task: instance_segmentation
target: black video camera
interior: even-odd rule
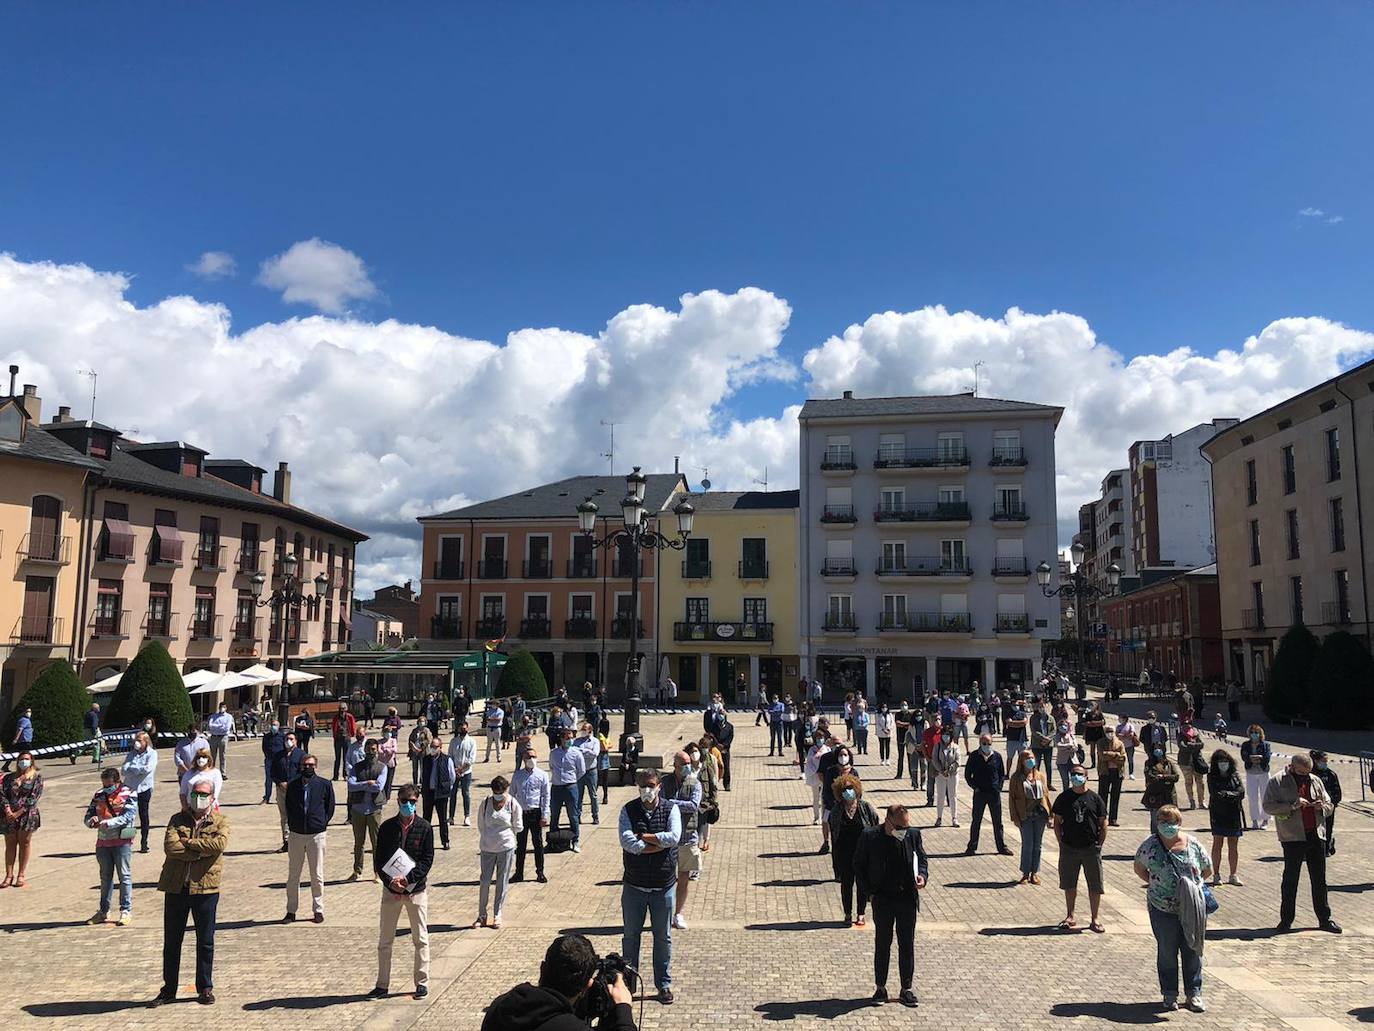
[[[586,993],[578,1015],[589,1023],[613,1013],[615,1005],[610,996],[610,987],[618,975],[623,977],[627,988],[632,994],[636,989],[636,974],[619,954],[611,953],[599,959],[593,973],[593,982]]]

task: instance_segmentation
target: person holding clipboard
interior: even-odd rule
[[[374,869],[383,886],[381,901],[378,947],[378,975],[376,985],[369,994],[374,999],[389,995],[392,951],[399,917],[403,907],[408,915],[414,952],[415,999],[422,999],[428,995],[429,967],[429,940],[427,922],[427,877],[434,861],[434,837],[432,827],[417,813],[418,787],[406,783],[397,790],[398,814],[381,823],[374,852]]]

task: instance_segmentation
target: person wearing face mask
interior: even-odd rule
[[[1139,742],[1138,730],[1129,715],[1122,715],[1116,727],[1116,735],[1125,750],[1127,779],[1135,780],[1135,755]]]
[[[347,779],[347,816],[353,827],[354,859],[352,872],[348,880],[357,881],[362,877],[364,841],[369,840],[375,855],[388,774],[388,770],[381,759],[378,741],[366,741],[362,757],[349,768]]]
[[[456,789],[456,768],[453,760],[444,749],[442,738],[436,734],[430,741],[428,750],[421,762],[420,783],[423,805],[423,815],[426,821],[432,820],[437,809],[442,850],[450,850],[448,813],[450,808],[450,801]]]
[[[421,767],[428,752],[434,735],[429,729],[422,712],[417,715],[415,724],[408,736],[407,752],[412,764],[412,778],[415,783],[422,783],[421,772]]]
[[[386,715],[383,720],[382,727],[383,734],[394,740],[398,739],[402,728],[402,721],[395,706],[389,706]]]
[[[17,756],[17,771],[5,774],[0,781],[0,829],[5,839],[5,878],[0,883],[0,888],[26,887],[26,872],[31,849],[32,836],[41,826],[40,800],[43,792],[43,779],[31,752],[24,750]]]
[[[897,939],[900,986],[899,1002],[911,1008],[919,1004],[914,989],[914,937],[920,906],[919,892],[925,887],[929,873],[928,860],[919,830],[910,826],[910,816],[905,806],[895,804],[888,807],[883,824],[863,830],[856,847],[853,862],[859,892],[867,895],[872,905],[875,931],[874,968],[876,989],[871,999],[874,1005],[888,1002],[887,982],[893,937]]]
[[[340,701],[330,723],[330,727],[334,750],[334,760],[331,780],[338,780],[341,773],[346,776],[349,768],[348,759],[348,751],[350,742],[357,733],[356,719],[349,710],[346,701]]]
[[[1227,843],[1230,876],[1227,882],[1238,887],[1242,883],[1237,874],[1239,841],[1244,832],[1243,802],[1245,789],[1234,755],[1224,748],[1218,748],[1211,755],[1208,776],[1210,830],[1213,836],[1211,857],[1215,884],[1220,884],[1220,866],[1223,841]]]
[[[659,773],[652,769],[640,769],[636,775],[638,795],[621,809],[618,826],[624,869],[621,901],[623,919],[622,956],[632,968],[639,969],[640,942],[646,917],[650,919],[653,935],[653,974],[659,1002],[667,1006],[674,1001],[671,985],[672,927],[677,881],[678,844],[683,832],[679,807],[661,793]]]
[[[590,722],[584,721],[579,727],[578,734],[573,744],[583,752],[585,769],[578,785],[578,798],[579,818],[584,804],[590,799],[592,823],[598,826],[600,805],[597,795],[598,776],[601,747]]]
[[[271,776],[274,783],[276,800],[279,811],[282,844],[278,852],[284,854],[288,852],[289,835],[286,802],[286,792],[290,783],[299,777],[305,754],[297,745],[294,731],[284,734],[284,748],[275,755],[272,761]]]
[[[1247,740],[1241,744],[1240,760],[1246,776],[1246,790],[1249,797],[1249,812],[1252,831],[1268,827],[1269,816],[1263,809],[1263,797],[1269,781],[1272,750],[1261,725],[1253,724],[1248,729]]]
[[[1292,757],[1286,769],[1267,783],[1263,799],[1264,812],[1274,817],[1284,862],[1281,885],[1281,905],[1278,931],[1285,933],[1291,930],[1296,914],[1296,895],[1304,863],[1308,871],[1313,909],[1321,930],[1339,934],[1342,929],[1331,916],[1326,875],[1325,819],[1334,810],[1321,778],[1313,776],[1310,755],[1299,753]]]
[[[264,794],[260,804],[266,805],[270,803],[273,789],[272,764],[277,755],[285,748],[285,735],[278,720],[272,719],[260,740],[265,777]]]
[[[1176,762],[1160,748],[1156,746],[1147,760],[1144,771],[1145,777],[1145,788],[1142,795],[1142,805],[1150,811],[1150,826],[1153,833],[1158,821],[1158,811],[1160,807],[1167,805],[1177,806],[1177,785],[1181,777],[1181,772]]]
[[[1134,857],[1134,870],[1138,877],[1148,885],[1146,899],[1151,928],[1157,943],[1157,972],[1165,1011],[1178,1009],[1179,969],[1181,965],[1186,1008],[1197,1013],[1206,1010],[1202,995],[1202,940],[1205,933],[1206,913],[1200,893],[1201,886],[1212,872],[1212,864],[1199,840],[1181,830],[1182,814],[1175,805],[1161,807],[1157,830],[1140,845]],[[1199,887],[1194,891],[1188,891],[1187,880]]]
[[[295,718],[293,725],[299,747],[308,755],[310,751],[310,745],[315,729],[315,720],[309,709],[303,709]]]
[[[1075,911],[1080,870],[1084,875],[1088,886],[1092,931],[1101,933],[1106,929],[1098,917],[1103,887],[1102,850],[1108,833],[1107,808],[1096,793],[1087,788],[1087,773],[1080,763],[1070,768],[1069,787],[1056,798],[1051,808],[1054,832],[1060,849],[1059,862],[1059,880],[1066,899],[1066,916],[1059,924],[1060,930],[1076,931]]]
[[[524,815],[521,805],[509,792],[510,785],[504,776],[498,775],[491,782],[491,795],[479,804],[477,822],[480,862],[479,885],[479,915],[472,928],[488,926],[498,930],[502,927],[503,910],[517,837],[522,832]],[[493,885],[494,897],[488,922],[488,900]],[[538,820],[537,811],[530,816]]]
[[[698,879],[703,865],[699,839],[700,815],[704,792],[698,773],[692,768],[689,755],[684,750],[673,755],[673,772],[661,780],[660,795],[668,799],[678,810],[682,831],[678,844],[677,880],[674,903],[673,927],[684,930],[688,927],[684,912],[691,881]]]
[[[215,930],[224,856],[229,843],[229,820],[215,805],[208,782],[199,782],[192,788],[188,807],[173,815],[164,834],[164,861],[157,886],[164,898],[163,984],[151,1007],[175,1001],[179,977],[182,946],[188,918],[195,924],[196,987],[198,1003],[213,1004],[213,967]]]
[[[199,732],[199,724],[193,721],[189,724],[185,735],[177,744],[174,751],[175,764],[178,777],[192,768],[195,757],[203,750],[209,752],[209,741]]]
[[[222,774],[227,780],[226,751],[226,742],[235,734],[235,724],[233,715],[228,711],[227,703],[220,702],[215,713],[211,716],[208,723],[210,751],[215,766]]]
[[[114,878],[118,875],[120,912],[117,924],[122,927],[130,924],[132,917],[131,842],[135,832],[134,823],[137,811],[135,798],[122,783],[120,769],[109,767],[101,771],[102,789],[94,794],[85,814],[84,823],[97,831],[96,852],[100,875],[100,909],[86,923],[101,924],[107,922],[114,899]]]
[[[318,760],[307,754],[301,764],[299,776],[288,784],[285,795],[289,835],[288,843],[287,910],[283,923],[296,920],[301,872],[308,859],[314,923],[324,922],[323,890],[324,884],[324,856],[327,828],[335,813],[336,805],[332,782],[317,775]]]
[[[698,777],[702,791],[701,809],[698,821],[699,846],[702,853],[708,852],[711,846],[709,840],[710,833],[713,823],[719,819],[718,783],[714,763],[704,758],[700,744],[689,744],[685,749],[692,772]]]
[[[550,783],[548,775],[539,767],[537,750],[531,743],[522,759],[522,767],[513,776],[509,790],[522,809],[522,826],[517,835],[515,870],[511,883],[524,881],[525,860],[528,844],[532,839],[537,883],[547,883],[544,868],[544,845],[542,829],[550,825]]]
[[[882,701],[874,721],[879,747],[880,765],[891,765],[891,751],[892,739],[896,725],[894,716],[890,711],[887,703]]]
[[[121,767],[122,779],[127,789],[136,796],[140,837],[140,853],[149,853],[150,805],[155,782],[158,757],[156,750],[152,748],[149,736],[141,731],[134,735],[131,749],[126,755]]]
[[[1052,761],[1054,750],[1055,723],[1046,709],[1043,696],[1037,695],[1034,701],[1034,706],[1028,720],[1031,750],[1045,776],[1048,788],[1053,789],[1053,772]],[[1061,786],[1068,786],[1061,778]]]
[[[824,807],[821,796],[822,786],[820,767],[821,762],[831,752],[827,731],[822,731],[819,726],[814,736],[814,742],[808,751],[803,770],[804,781],[812,791],[813,825],[819,824]],[[828,832],[824,832],[824,841],[828,841]]]
[[[1168,752],[1169,734],[1167,725],[1159,720],[1155,711],[1151,710],[1146,715],[1146,723],[1140,728],[1139,737],[1147,761],[1156,748]]]
[[[367,742],[364,729],[359,726],[349,744],[347,752],[344,772],[346,780],[347,775],[357,763],[362,761],[365,757]]]
[[[715,741],[722,755],[722,771],[721,784],[727,792],[731,790],[730,752],[735,731],[733,724],[729,721],[722,696],[716,694],[712,706],[703,717],[704,729]]]
[[[1030,750],[1026,749],[1019,754],[1008,788],[1008,807],[1010,820],[1019,830],[1021,838],[1020,868],[1021,876],[1020,883],[1040,884],[1039,872],[1044,831],[1051,819],[1050,793],[1044,773],[1040,770],[1038,761]]]
[[[454,766],[456,789],[449,797],[448,822],[453,824],[456,820],[457,797],[461,793],[464,811],[463,827],[471,826],[471,789],[473,770],[476,760],[476,743],[470,732],[470,724],[464,720],[457,724],[457,731],[450,743],[448,752]]]
[[[944,727],[942,719],[938,711],[930,716],[930,725],[924,730],[922,738],[921,765],[925,775],[926,797],[926,807],[932,807],[935,803],[935,783],[936,779],[934,763],[935,756],[941,745]]]
[[[378,977],[369,997],[382,999],[389,994],[392,954],[398,921],[402,910],[406,912],[409,922],[414,955],[415,999],[422,999],[428,995],[429,969],[429,953],[427,879],[434,861],[434,837],[431,825],[416,812],[420,792],[414,784],[404,784],[397,789],[398,813],[381,824],[373,857],[374,879],[383,882],[380,907],[378,949]],[[406,857],[411,867],[403,876],[392,876],[386,869],[399,852]]]
[[[191,787],[196,783],[203,781],[211,783],[215,803],[218,807],[223,783],[223,778],[220,770],[216,767],[208,747],[199,750],[193,758],[190,768],[180,777],[180,800],[183,807],[187,804]]]
[[[846,921],[860,927],[865,925],[868,897],[864,890],[859,890],[857,920],[854,915],[855,853],[859,839],[864,829],[878,826],[879,817],[870,803],[862,799],[863,789],[860,779],[854,773],[848,773],[836,779],[832,787],[836,800],[830,811],[827,822],[830,830],[832,870],[841,890],[841,899]]]
[[[984,810],[989,811],[997,853],[1006,856],[1013,855],[1004,840],[1001,804],[1001,793],[1007,778],[1002,756],[993,750],[991,734],[985,732],[980,736],[978,749],[967,758],[964,769],[964,780],[973,789],[973,812],[966,855],[976,854]]]
[[[1054,739],[1054,755],[1056,766],[1060,774],[1061,784],[1068,784],[1070,771],[1073,764],[1078,761],[1079,744],[1068,717],[1062,715],[1057,724]]]
[[[1327,754],[1318,748],[1309,751],[1313,766],[1314,775],[1322,781],[1332,805],[1332,812],[1327,815],[1325,823],[1326,835],[1326,852],[1328,857],[1335,855],[1334,822],[1335,810],[1341,802],[1343,796],[1337,772],[1330,766]]]
[[[907,774],[912,790],[918,790],[924,786],[927,765],[923,749],[923,741],[927,716],[923,710],[913,709],[910,714],[908,724],[900,739],[898,755],[899,779],[903,757],[907,765]]]
[[[837,778],[854,772],[852,752],[849,745],[841,743],[833,734],[830,739],[830,751],[818,762],[818,772],[821,783],[821,797],[824,810],[824,821],[822,825],[823,841],[818,854],[828,854],[831,849],[829,815],[835,803],[836,796],[833,791],[833,785]]]
[[[31,747],[33,738],[32,709],[26,705],[20,711],[16,721],[14,734],[10,743],[11,750],[21,752]],[[3,766],[3,771],[9,771],[12,762],[7,758]]]
[[[1209,768],[1202,756],[1203,742],[1195,727],[1188,726],[1180,732],[1177,756],[1177,761],[1181,771],[1187,795],[1189,809],[1206,808],[1206,776]]]
[[[558,745],[550,751],[549,767],[552,807],[550,833],[558,832],[561,816],[566,813],[573,839],[571,846],[572,852],[580,852],[580,809],[577,796],[578,786],[585,773],[586,754],[574,744],[573,731],[569,726],[561,729]]]
[[[960,749],[951,726],[945,725],[941,730],[930,765],[935,783],[934,791],[937,807],[937,819],[934,827],[942,827],[945,807],[949,808],[952,828],[960,827],[957,817],[957,789],[961,759]]]
[[[1120,739],[1111,726],[1104,726],[1103,737],[1097,748],[1097,758],[1099,778],[1099,792],[1107,803],[1109,816],[1109,825],[1118,826],[1119,806],[1127,758],[1125,749]]]

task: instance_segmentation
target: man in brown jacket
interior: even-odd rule
[[[163,987],[150,1005],[156,1007],[175,1000],[179,977],[181,950],[188,916],[194,921],[196,936],[196,977],[197,1001],[202,1004],[214,1004],[212,968],[216,917],[224,855],[229,839],[228,819],[214,806],[213,786],[207,781],[193,784],[187,807],[170,818],[164,840],[165,859],[158,886],[164,895]]]

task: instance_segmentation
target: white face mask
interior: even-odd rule
[[[498,805],[500,805],[504,803],[506,799],[506,793],[494,793],[492,796],[493,801]]]
[[[526,757],[523,762],[524,768],[529,771],[533,771],[536,767],[538,761],[533,757]]]
[[[895,838],[901,838],[906,835],[908,828],[904,827],[889,826],[887,830],[888,834]]]
[[[642,786],[639,789],[640,799],[647,805],[652,805],[657,801],[658,791],[656,787]]]
[[[209,809],[212,802],[212,797],[208,795],[200,793],[196,793],[191,796],[191,806],[197,812],[204,812]]]
[[[208,767],[209,759],[202,757],[196,759],[196,766],[199,768],[204,768]]]

